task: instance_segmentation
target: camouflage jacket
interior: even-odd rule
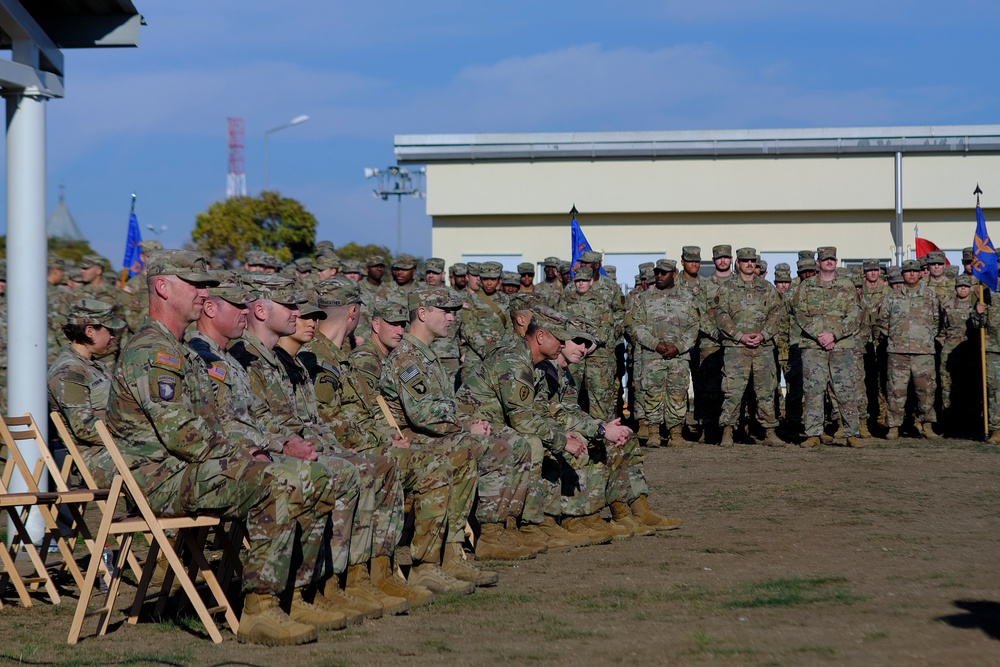
[[[973,294],[963,301],[954,296],[942,303],[942,320],[941,331],[938,336],[938,342],[942,345],[942,349],[947,352],[952,350],[960,344],[971,339],[972,331],[975,327],[973,320],[974,308],[979,299]]]
[[[400,285],[390,278],[388,282],[383,281],[382,285],[376,294],[376,299],[387,299],[395,301],[406,306],[408,301],[408,295],[413,291],[422,285],[415,280],[405,285]]]
[[[995,354],[1000,353],[1000,303],[994,305],[992,302],[994,295],[987,292],[984,296],[987,303],[984,314],[977,314],[973,308],[971,319],[974,326],[985,329],[985,348],[986,352]]]
[[[801,331],[800,346],[805,349],[822,349],[817,339],[821,333],[828,332],[833,335],[836,349],[853,349],[856,345],[855,337],[861,323],[862,311],[854,284],[850,278],[835,276],[833,280],[824,281],[817,275],[802,282],[795,291],[790,303],[792,323]]]
[[[469,295],[467,302],[461,310],[461,323],[459,335],[462,353],[468,356],[470,352],[476,359],[483,359],[493,347],[507,343],[511,336],[511,322],[507,297],[499,289],[490,297],[480,290]]]
[[[308,373],[312,383],[319,419],[332,429],[339,442],[358,451],[368,450],[379,445],[381,439],[377,433],[370,433],[348,415],[345,411],[345,404],[356,403],[353,396],[355,390],[352,384],[347,381],[348,367],[347,358],[342,349],[338,347],[317,329],[312,340],[298,352],[297,357]]]
[[[380,393],[381,372],[386,357],[370,337],[364,343],[354,350],[342,368],[345,372],[344,379],[352,390],[345,393],[342,407],[346,421],[366,430],[379,442],[388,442],[396,434],[394,429],[389,426],[376,400]]]
[[[113,377],[107,413],[108,427],[140,485],[151,492],[191,463],[212,460],[248,460],[248,448],[237,433],[229,433],[218,427],[223,420],[207,385],[201,379],[207,371],[204,364],[194,351],[176,339],[170,331],[158,321],[147,320],[123,349]]]
[[[939,332],[941,324],[941,312],[940,301],[932,288],[922,282],[912,288],[904,286],[887,294],[879,312],[878,325],[880,333],[888,339],[887,352],[905,354],[935,354],[935,339]]]
[[[867,343],[869,342],[876,343],[878,338],[878,330],[877,323],[878,313],[885,296],[892,290],[887,283],[877,283],[875,287],[871,287],[866,281],[863,285],[861,299],[861,306],[863,310],[863,321],[869,334],[868,338],[861,342]]]
[[[661,290],[655,287],[645,291],[639,297],[632,315],[632,325],[636,340],[645,350],[655,351],[660,342],[675,345],[681,354],[685,354],[695,346],[700,328],[701,312],[697,292],[676,286],[672,288]]]
[[[936,282],[930,277],[927,278],[927,285],[932,288],[942,304],[955,296],[955,280],[943,275],[940,281]]]
[[[749,282],[737,277],[723,282],[713,301],[715,316],[723,346],[728,347],[742,346],[739,340],[744,334],[758,332],[763,336],[763,341],[757,349],[772,347],[780,325],[779,310],[781,304],[776,290],[770,283],[758,276]]]
[[[82,444],[92,446],[103,446],[95,428],[97,420],[105,420],[111,385],[111,378],[102,366],[82,356],[69,345],[62,349],[49,369],[47,375],[48,397],[50,410],[59,411],[74,439]]]
[[[407,435],[407,431],[420,436],[441,437],[465,430],[470,421],[458,412],[452,381],[429,346],[406,332],[400,344],[385,359],[380,380],[382,394],[393,416]]]
[[[530,349],[526,341],[522,339],[494,349],[464,382],[456,394],[458,409],[473,419],[482,419],[494,426],[508,425],[522,435],[534,435],[540,438],[547,450],[562,453],[566,444],[565,433],[547,412],[537,410],[535,400],[535,373]]]
[[[722,285],[736,278],[734,273],[726,278],[720,278],[713,274],[702,281],[703,287],[703,302],[704,306],[702,317],[701,334],[702,338],[708,339],[714,343],[703,344],[702,347],[717,347],[721,342],[716,314],[715,300]]]
[[[254,416],[266,408],[252,390],[247,372],[232,355],[218,346],[209,336],[195,330],[187,335],[187,344],[205,363],[207,380],[213,391],[220,413],[225,421],[223,429],[241,432],[255,449],[281,453],[282,444],[265,432],[263,428]]]
[[[462,321],[459,313],[456,313],[455,319],[450,327],[446,336],[435,338],[430,347],[440,359],[458,359],[461,355],[459,341]],[[469,301],[468,294],[463,291],[454,290],[453,288],[448,287],[449,292],[463,302],[463,313],[465,304]]]
[[[552,283],[544,281],[535,285],[535,292],[545,297],[547,306],[558,309],[561,301],[563,287],[561,282],[558,278]]]
[[[613,350],[618,340],[617,335],[618,331],[614,319],[614,314],[608,307],[608,299],[595,292],[593,287],[588,292],[582,295],[575,291],[564,296],[562,303],[562,311],[566,316],[583,318],[589,323],[596,338],[603,344],[605,350],[609,349]]]
[[[590,440],[595,439],[602,422],[586,413],[580,406],[578,390],[575,380],[567,367],[561,367],[551,360],[544,360],[535,366],[536,400],[557,422],[564,430],[578,433]]]

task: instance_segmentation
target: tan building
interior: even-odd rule
[[[677,259],[682,245],[700,245],[707,261],[712,245],[755,246],[769,262],[794,261],[797,250],[835,244],[846,262],[875,256],[888,262],[912,256],[916,224],[920,235],[946,250],[952,262],[960,261],[961,248],[971,245],[975,224],[973,189],[979,184],[984,191],[984,214],[1000,228],[1000,125],[966,126],[603,133],[460,135],[401,135],[394,138],[398,163],[426,165],[427,212],[433,219],[432,252],[450,262],[497,258],[510,268],[520,261],[540,262],[546,255],[570,256],[569,210],[576,205],[578,220],[593,248],[606,253],[605,263],[617,265],[620,282],[630,282],[639,262],[665,256]]]

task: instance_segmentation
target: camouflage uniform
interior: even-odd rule
[[[534,291],[544,297],[548,306],[559,310],[563,289],[562,284],[558,277],[553,282],[543,281],[534,285]]]
[[[419,448],[428,442],[455,452],[452,462],[457,468],[465,464],[461,457],[471,457],[477,463],[479,500],[476,515],[481,523],[505,523],[508,517],[522,515],[526,489],[522,486],[511,486],[508,482],[509,471],[522,469],[530,463],[530,450],[516,449],[499,437],[470,434],[471,421],[459,414],[452,385],[446,373],[429,346],[407,333],[399,344],[385,360],[380,381],[381,391],[391,412],[405,435]],[[459,508],[454,505],[449,510],[449,542],[463,541],[466,519],[471,509],[472,497],[467,507]]]
[[[741,400],[751,380],[757,399],[757,417],[763,427],[773,430],[777,425],[773,401],[776,388],[776,372],[773,346],[780,322],[779,311],[781,304],[776,290],[771,284],[758,276],[747,282],[738,276],[723,283],[715,296],[712,307],[722,340],[724,355],[724,370],[722,384],[724,399],[720,421],[721,426],[735,427],[739,414]],[[764,340],[756,349],[747,347],[738,341],[746,332],[759,331]]]
[[[461,323],[459,335],[460,349],[463,356],[461,371],[463,377],[470,375],[490,350],[497,346],[509,341],[511,337],[511,324],[507,297],[499,289],[491,296],[481,290],[469,294],[461,310]]]
[[[589,414],[604,421],[614,419],[618,393],[620,388],[616,374],[615,348],[618,337],[614,311],[609,308],[610,300],[606,287],[603,296],[595,281],[587,293],[581,295],[575,290],[565,295],[561,305],[562,311],[569,316],[583,318],[595,328],[595,334],[600,346],[572,369],[574,376],[579,378],[587,393],[587,404],[585,408]],[[610,281],[606,279],[605,284],[610,285]]]
[[[974,419],[975,408],[982,401],[976,388],[978,384],[976,352],[977,348],[972,336],[973,328],[972,316],[978,300],[973,292],[963,301],[956,295],[942,303],[942,329],[938,339],[941,347],[939,380],[943,420],[954,426],[965,425]],[[958,284],[968,284],[971,288],[971,280],[960,278]]]
[[[335,485],[355,486],[356,479],[333,480],[326,469],[300,460],[269,464],[252,460],[245,439],[218,427],[225,420],[201,378],[208,372],[196,353],[179,342],[161,322],[148,320],[126,345],[113,378],[107,414],[109,429],[119,444],[128,465],[155,512],[167,516],[194,512],[209,513],[245,520],[250,548],[242,552],[244,589],[261,594],[280,594],[288,584],[297,532],[302,560],[293,576],[295,589],[311,584],[321,551],[326,517],[334,509]]]
[[[231,354],[247,371],[253,392],[262,400],[263,412],[255,416],[269,431],[285,439],[297,434],[312,443],[321,454],[320,463],[327,457],[344,459],[357,468],[359,475],[359,497],[351,532],[350,565],[368,562],[373,556],[388,555],[398,540],[402,525],[402,492],[393,466],[381,456],[377,458],[349,451],[340,446],[331,430],[319,421],[315,397],[308,373],[299,361],[277,346],[272,350],[266,349],[261,341],[249,331],[245,331],[241,339],[230,347]]]
[[[888,284],[880,282],[872,286],[866,281],[862,288],[861,303],[863,310],[862,318],[870,335],[863,340],[864,346],[864,393],[862,415],[874,412],[877,405],[877,421],[883,422],[887,407],[885,391],[886,381],[886,359],[885,342],[879,332],[877,324],[878,313],[885,297],[891,290]],[[862,388],[859,383],[859,394]]]
[[[637,343],[642,349],[643,366],[640,384],[639,400],[643,402],[647,422],[652,429],[662,425],[667,429],[682,424],[687,413],[688,391],[690,380],[690,355],[697,342],[702,314],[698,294],[695,290],[675,284],[672,288],[662,290],[654,287],[642,293],[632,314],[632,325]],[[678,355],[671,359],[665,359],[656,350],[661,343],[677,346]]]
[[[1000,431],[1000,307],[996,306],[987,300],[984,314],[979,314],[973,311],[972,320],[974,325],[985,330],[986,371],[987,389],[988,426],[991,433],[991,442],[995,432]],[[989,293],[988,300],[996,295]]]
[[[940,328],[940,302],[933,289],[925,284],[919,282],[913,289],[904,284],[899,290],[891,291],[886,297],[879,312],[878,325],[881,334],[888,338],[888,414],[887,427],[896,429],[902,425],[909,382],[912,378],[917,397],[916,416],[919,423],[936,422],[934,404],[937,384],[935,374],[935,340]]]
[[[825,412],[825,396],[828,389],[843,419],[844,432],[847,437],[857,437],[859,433],[857,378],[856,337],[862,314],[852,279],[835,276],[831,281],[823,281],[818,275],[800,282],[791,300],[792,323],[801,331],[800,340],[805,404],[804,419],[806,436],[820,436],[823,431]],[[817,340],[822,332],[832,333],[834,340],[834,348],[826,351]]]
[[[731,275],[725,278],[720,278],[714,274],[703,281],[705,307],[702,313],[698,351],[699,358],[698,369],[694,377],[694,386],[696,410],[700,412],[702,427],[712,427],[719,423],[723,398],[722,382],[724,375],[724,357],[715,314],[715,300],[722,285],[735,278]]]

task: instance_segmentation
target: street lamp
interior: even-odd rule
[[[168,227],[167,225],[161,225],[158,229],[149,223],[146,227],[147,229],[157,235],[163,232],[167,231]]]
[[[263,190],[267,190],[269,183],[269,135],[275,132],[295,126],[310,120],[308,115],[301,115],[294,118],[286,124],[267,130],[264,134],[264,185]]]
[[[414,183],[414,174],[406,169],[395,166],[390,166],[383,170],[372,168],[364,168],[365,179],[379,178],[379,186],[373,190],[373,196],[378,199],[388,200],[391,195],[397,197],[397,242],[396,255],[402,254],[401,197],[405,196],[422,197],[423,193],[418,184]],[[422,167],[415,171],[417,176],[423,176],[426,172],[426,168]]]

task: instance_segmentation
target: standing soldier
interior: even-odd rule
[[[972,371],[977,368],[976,357],[976,346],[973,342],[971,334],[973,327],[972,317],[977,299],[972,295],[973,277],[968,275],[960,275],[955,280],[955,295],[942,304],[942,329],[938,339],[941,346],[940,368],[941,420],[944,430],[956,434],[968,429],[968,425],[973,421],[976,410],[968,409],[979,404],[977,392],[972,389],[977,386],[976,378]]]
[[[408,254],[402,254],[393,260],[390,269],[392,276],[392,281],[388,284],[383,284],[376,294],[376,298],[391,299],[401,303],[406,303],[409,293],[418,287],[418,283],[415,281],[416,261],[414,257]]]
[[[561,306],[564,313],[573,317],[579,317],[593,324],[599,347],[576,368],[570,369],[586,391],[587,399],[585,409],[592,416],[603,421],[608,421],[614,418],[618,388],[615,367],[614,347],[616,340],[616,330],[612,312],[608,309],[608,298],[597,292],[594,281],[594,271],[588,266],[581,266],[575,271],[574,280],[575,291],[565,296]]]
[[[502,271],[501,288],[502,292],[508,296],[519,292],[521,285],[519,276],[516,272]]]
[[[745,247],[737,251],[738,273],[736,277],[723,283],[714,299],[715,316],[724,351],[724,372],[722,383],[724,398],[720,423],[723,428],[722,446],[733,446],[733,431],[737,424],[741,401],[751,381],[757,398],[757,418],[766,431],[764,444],[783,447],[784,443],[776,434],[777,423],[772,399],[776,388],[776,373],[773,346],[778,331],[780,302],[774,287],[756,275],[756,249]]]
[[[376,295],[380,289],[385,270],[385,259],[380,255],[373,255],[368,257],[365,264],[366,276],[358,284],[361,289],[361,315],[354,339],[355,347],[363,343],[370,330],[370,324],[375,305]]]
[[[857,401],[857,359],[855,355],[855,337],[858,331],[861,313],[855,286],[850,278],[836,275],[837,259],[835,247],[820,247],[818,251],[818,275],[803,281],[796,290],[791,301],[792,322],[801,330],[800,342],[803,376],[805,431],[807,438],[801,446],[813,447],[819,444],[824,425],[826,393],[828,389],[841,414],[848,445],[852,447],[860,447]]]
[[[479,291],[471,293],[461,309],[461,321],[459,337],[461,351],[463,360],[461,369],[463,376],[468,375],[495,346],[502,344],[507,340],[511,327],[507,296],[498,289],[501,281],[502,265],[498,262],[483,262],[477,269],[481,283]]]
[[[643,275],[647,268],[651,273],[654,266],[654,262],[645,262],[639,265],[640,274],[637,278],[636,285],[626,296],[626,308],[624,326],[627,345],[626,358],[627,362],[626,373],[628,378],[626,399],[630,412],[630,418],[637,427],[637,437],[645,443],[649,435],[646,423],[643,405],[639,398],[639,376],[643,367],[642,350],[637,344],[631,315],[639,297],[647,288],[648,284]]]
[[[440,258],[433,257],[425,260],[424,265],[424,283],[429,286],[444,286],[444,273],[445,261]]]
[[[935,373],[935,339],[940,329],[940,302],[933,289],[920,281],[920,264],[915,260],[905,260],[901,272],[903,284],[901,288],[887,295],[879,311],[878,326],[881,334],[887,338],[888,366],[888,429],[886,440],[897,440],[904,418],[904,407],[911,378],[916,392],[916,428],[924,438],[937,438],[932,425],[936,421],[934,404],[937,384]]]
[[[534,284],[535,270],[535,265],[530,262],[523,262],[518,264],[517,271],[519,278],[519,290],[525,292],[533,292],[537,289]]]
[[[713,246],[713,262],[715,266],[715,273],[703,281],[705,306],[702,316],[701,330],[698,347],[699,360],[697,373],[694,379],[695,401],[701,416],[702,436],[707,437],[705,431],[716,428],[719,422],[722,400],[723,354],[715,314],[715,299],[721,286],[733,277],[732,266],[732,246],[724,244]]]
[[[552,256],[543,259],[543,270],[545,274],[545,279],[542,283],[536,284],[533,290],[545,296],[547,305],[554,308],[557,307],[563,286],[559,276],[558,266],[560,262],[559,258]]]
[[[464,263],[458,262],[453,264],[449,268],[449,274],[450,286],[454,292],[465,292],[468,282],[468,265]]]
[[[781,301],[779,332],[775,342],[777,366],[780,377],[776,387],[776,394],[775,399],[776,411],[784,433],[788,433],[787,415],[782,400],[781,390],[782,378],[787,392],[789,372],[789,343],[791,314],[790,309],[790,297],[785,297],[791,285],[790,266],[786,263],[780,263],[775,266],[774,285]]]
[[[637,345],[643,349],[644,365],[639,396],[644,404],[644,412],[649,433],[647,447],[659,447],[661,427],[669,433],[668,446],[682,446],[684,442],[682,428],[687,410],[688,388],[690,380],[690,354],[696,344],[701,319],[700,302],[696,291],[676,285],[676,263],[672,260],[660,259],[654,268],[655,286],[640,296],[632,316]]]
[[[946,268],[947,260],[943,251],[933,251],[928,253],[925,259],[929,275],[927,279],[929,284],[935,292],[939,300],[943,303],[953,297],[955,293],[955,286],[954,279],[950,278],[946,275]]]
[[[698,302],[700,317],[704,317],[707,307],[705,300],[705,287],[704,282],[699,273],[701,265],[701,248],[697,246],[683,246],[681,256],[681,272],[677,279],[677,284],[680,289],[691,291]],[[689,409],[685,420],[692,432],[694,439],[700,440],[702,432],[702,411],[698,401],[699,397],[696,392],[693,410]],[[689,354],[689,361],[691,377],[697,377],[700,359],[697,342]]]
[[[889,283],[882,280],[880,262],[876,259],[866,259],[863,263],[864,284],[862,288],[861,304],[864,311],[863,319],[867,321],[870,336],[864,342],[865,387],[859,386],[859,392],[864,391],[863,404],[866,412],[870,414],[872,407],[877,407],[876,423],[884,425],[887,406],[885,392],[886,380],[885,375],[886,361],[885,342],[879,334],[877,324],[878,312],[885,297],[891,290]],[[865,433],[868,424],[862,422],[861,427],[862,437],[868,437]]]
[[[975,304],[974,311],[974,325],[985,330],[986,371],[987,385],[987,400],[989,437],[988,442],[994,444],[1000,444],[1000,308],[991,303],[980,303]],[[993,297],[991,292],[987,298]]]

